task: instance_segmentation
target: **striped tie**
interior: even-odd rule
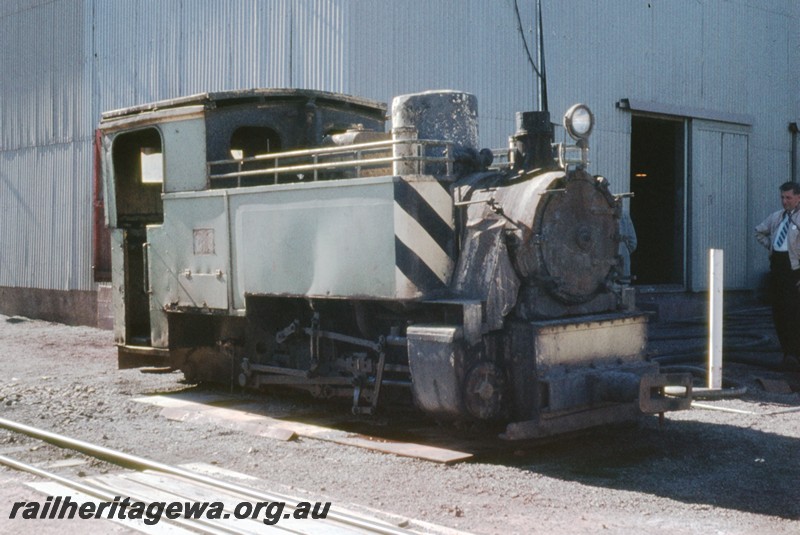
[[[775,248],[781,248],[785,241],[788,232],[789,226],[789,213],[785,212],[778,235],[775,241]]]

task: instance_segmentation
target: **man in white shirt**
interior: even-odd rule
[[[779,187],[783,209],[773,213],[755,228],[757,240],[770,251],[770,298],[772,305],[774,324],[784,356],[784,363],[790,364],[792,360],[800,361],[800,231],[797,226],[800,222],[800,184],[793,182],[786,182]]]

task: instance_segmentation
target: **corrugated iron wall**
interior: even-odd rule
[[[95,2],[95,74],[96,112],[186,94],[247,87],[301,87],[348,93],[389,102],[394,95],[437,88],[459,89],[477,93],[481,101],[483,139],[490,145],[505,145],[507,136],[513,132],[515,111],[533,108],[533,75],[522,48],[511,1],[463,0],[456,2],[333,0],[195,0],[191,2],[154,2],[150,0],[131,0],[124,2]],[[533,47],[533,0],[519,1],[526,35]]]
[[[474,93],[478,98],[481,142],[486,146],[506,147],[508,136],[514,133],[514,112],[535,110],[534,74],[526,56],[512,1],[463,0],[456,2],[428,2],[424,1],[372,2],[359,0],[354,2],[344,2],[348,32],[346,57],[349,71],[359,74],[349,78],[345,90],[385,101],[396,95],[435,89],[455,89]],[[535,54],[534,0],[519,0],[523,32],[531,52]],[[554,109],[556,121],[566,109]]]
[[[461,89],[478,95],[482,145],[504,146],[514,127],[514,112],[534,108],[534,78],[522,45],[512,0],[191,0],[6,0],[0,3],[0,201],[0,286],[91,290],[91,137],[101,111],[198,92],[257,86],[302,87],[345,92],[386,101],[396,94],[439,88]],[[745,194],[748,230],[776,205],[776,186],[788,177],[791,139],[786,126],[800,115],[794,75],[800,66],[796,31],[800,6],[791,0],[759,1],[632,0],[601,2],[543,0],[550,103],[554,121],[575,101],[584,101],[595,111],[598,125],[592,140],[592,170],[608,177],[615,191],[628,190],[631,114],[615,107],[621,98],[752,116]],[[725,261],[747,266],[746,284],[753,285],[766,267],[764,256],[748,235],[735,242]],[[523,34],[534,52],[534,0],[519,0]],[[742,214],[725,211],[722,217],[742,220]],[[705,180],[696,171],[691,180]]]
[[[83,0],[54,1],[4,1],[0,10],[0,34],[4,43],[0,50],[0,198],[0,286],[10,286],[66,290],[91,288],[91,166],[90,135],[93,122],[89,82],[88,57],[85,52],[87,29],[92,26]]]
[[[678,0],[674,1],[564,2],[544,2],[549,71],[552,110],[561,110],[578,99],[587,103],[596,114],[598,129],[592,140],[593,169],[609,177],[614,191],[627,191],[629,174],[630,114],[615,107],[619,99],[628,98],[689,110],[683,119],[692,124],[691,110],[752,116],[743,180],[725,176],[725,161],[711,161],[715,153],[710,149],[690,154],[687,191],[724,187],[743,201],[723,207],[719,214],[700,205],[686,206],[693,219],[687,221],[688,245],[687,285],[694,291],[706,288],[706,247],[725,247],[726,285],[732,288],[753,288],[761,282],[761,274],[768,269],[765,251],[752,239],[752,228],[778,206],[777,186],[790,178],[791,136],[787,126],[799,116],[796,83],[800,46],[796,33],[800,4],[787,0],[764,3],[756,0],[736,0],[727,2]],[[714,134],[720,152],[723,147],[723,129]],[[567,24],[568,20],[581,20],[577,25]]]

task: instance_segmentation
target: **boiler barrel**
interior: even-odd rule
[[[618,263],[619,222],[619,206],[604,181],[599,181],[584,171],[578,170],[569,173],[551,172],[495,192],[495,199],[508,221],[506,227],[509,232],[509,247],[515,270],[528,285],[539,285],[564,304],[585,302],[604,290],[612,271]]]

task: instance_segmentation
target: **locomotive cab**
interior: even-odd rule
[[[206,163],[212,159],[221,162],[216,172],[243,170],[260,155],[283,150],[305,149],[320,146],[326,137],[357,125],[364,130],[384,132],[385,105],[373,101],[315,91],[287,90],[251,90],[202,94],[107,112],[99,124],[105,217],[111,235],[114,330],[121,365],[169,364],[169,327],[168,308],[198,311],[208,314],[238,314],[230,304],[227,223],[220,218],[220,196],[208,195],[209,190],[220,190],[246,182],[249,186],[275,182],[272,176],[240,177],[210,181]],[[196,201],[211,211],[195,220],[181,211]],[[172,228],[189,224],[187,237],[192,249],[178,246],[176,240],[184,239]]]

